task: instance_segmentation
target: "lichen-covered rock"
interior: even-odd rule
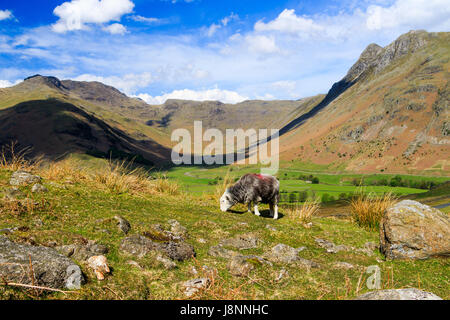
[[[448,216],[440,211],[415,201],[405,200],[387,209],[380,225],[380,250],[389,259],[425,259],[436,256],[450,256],[450,220]]]
[[[243,235],[238,235],[233,238],[223,240],[220,244],[223,246],[237,248],[235,249],[243,250],[257,248],[262,241],[256,236],[252,234],[241,234]]]
[[[234,256],[230,261],[227,266],[231,274],[235,276],[239,276],[243,277],[247,276],[250,272],[250,271],[254,269],[254,264],[248,261],[247,257],[243,256]]]
[[[110,250],[104,245],[96,243],[95,241],[90,240],[85,244],[74,244],[59,246],[54,248],[59,252],[70,258],[80,261],[87,261],[90,257],[95,256],[107,254]]]
[[[4,196],[6,200],[8,200],[13,201],[26,196],[25,194],[16,187],[15,187],[8,189],[4,190]]]
[[[108,265],[107,259],[105,256],[101,255],[99,256],[94,256],[90,257],[87,261],[88,266],[93,270],[98,280],[104,280],[105,278],[105,274],[106,274],[110,273],[110,269]]]
[[[22,170],[18,170],[12,174],[10,181],[10,185],[15,186],[24,186],[36,183],[39,183],[42,179],[38,176]]]
[[[188,230],[183,226],[176,220],[170,220],[168,222],[171,226],[171,228],[170,232],[179,237],[183,239],[187,239],[189,237]]]
[[[211,281],[207,278],[198,278],[200,279],[195,279],[184,282],[182,285],[184,288],[186,297],[191,297],[200,291],[205,289],[210,285]]]
[[[67,257],[59,253],[54,249],[46,247],[34,246],[23,244],[14,243],[4,236],[0,236],[0,276],[7,281],[25,284],[30,284],[34,283],[36,285],[59,289],[79,289],[84,280],[80,267]],[[30,260],[32,266],[34,278],[33,280],[30,275]]]
[[[238,253],[234,251],[227,249],[220,245],[218,245],[216,246],[210,247],[209,251],[208,249],[208,254],[214,257],[220,257],[226,259],[230,259],[234,256],[238,255]]]
[[[131,229],[131,227],[130,223],[126,219],[119,215],[118,215],[114,216],[114,218],[115,220],[116,218],[119,230],[123,232],[124,234],[128,234],[128,233]]]
[[[373,291],[359,296],[354,300],[441,300],[443,299],[432,293],[423,291],[415,288],[408,288],[406,289],[397,289],[381,290]]]
[[[325,239],[316,238],[315,241],[319,246],[325,249],[329,253],[336,253],[340,251],[350,251],[351,249],[350,247],[343,245],[337,245],[332,242]]]
[[[266,260],[261,257],[254,255],[236,255],[232,257],[227,266],[231,274],[235,276],[246,277],[250,272],[250,271],[259,266],[266,265],[273,266],[270,262]]]
[[[310,268],[319,268],[320,266],[316,262],[299,257],[298,253],[307,248],[303,247],[299,248],[294,248],[284,244],[278,244],[263,256],[268,260],[276,263],[291,264],[305,267]]]
[[[32,190],[31,188],[32,193],[47,193],[49,190],[44,186],[41,184],[37,183],[33,185]]]
[[[195,251],[193,246],[187,243],[180,241],[171,241],[157,242],[150,239],[146,237],[138,235],[133,235],[122,239],[120,246],[120,250],[125,253],[139,257],[143,257],[151,251],[156,251],[161,253],[167,256],[173,260],[182,261],[195,257]]]

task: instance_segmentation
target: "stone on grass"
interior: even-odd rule
[[[238,235],[233,238],[226,239],[220,242],[222,243],[219,243],[223,246],[237,248],[235,249],[243,250],[257,248],[262,241],[259,238],[252,234],[241,234],[243,235]]]
[[[106,257],[102,255],[98,256],[94,256],[90,257],[87,261],[88,265],[94,272],[98,280],[104,280],[105,278],[105,274],[111,273],[110,272],[110,271]]]
[[[355,268],[353,267],[355,266],[351,264],[346,262],[338,262],[334,263],[334,265],[335,268],[343,269],[347,270]]]
[[[30,285],[34,283],[35,285],[58,289],[79,289],[84,280],[80,267],[67,257],[59,253],[53,248],[14,243],[4,236],[0,236],[0,277],[4,278],[6,281]],[[32,265],[34,279],[30,277],[30,260]]]
[[[319,268],[320,265],[313,261],[299,257],[298,253],[306,249],[305,247],[295,248],[289,246],[284,244],[278,244],[263,256],[268,260],[275,263],[280,263],[284,264],[300,266],[308,268]]]
[[[10,185],[15,186],[24,186],[36,183],[39,183],[42,179],[38,176],[22,170],[18,170],[12,174],[10,181]]]
[[[170,270],[177,268],[177,264],[171,260],[163,256],[159,255],[156,258],[156,260],[160,262],[164,267],[165,269]]]
[[[54,248],[59,252],[70,258],[80,261],[87,261],[90,257],[95,256],[107,254],[109,250],[105,245],[99,244],[92,240],[88,240],[86,244],[74,244],[59,246]]]
[[[126,219],[119,215],[115,215],[114,218],[117,222],[119,230],[123,232],[125,234],[129,234],[127,233],[131,230],[131,226],[130,224]]]
[[[209,251],[208,252],[209,255],[214,257],[218,257],[226,259],[230,259],[234,256],[238,255],[238,253],[234,251],[227,249],[220,245],[218,245],[216,246],[210,247]]]
[[[211,281],[207,278],[198,278],[200,279],[195,279],[187,281],[182,284],[185,290],[184,291],[186,297],[191,297],[200,291],[205,289],[209,286],[210,282]]]
[[[171,229],[170,232],[179,237],[183,239],[187,239],[189,237],[188,230],[177,221],[172,219],[167,222],[171,225]]]
[[[343,245],[337,245],[332,242],[325,239],[316,238],[315,240],[318,245],[322,248],[327,249],[325,250],[329,253],[336,253],[340,251],[350,251],[351,249],[350,247]]]
[[[447,215],[436,209],[412,200],[404,200],[387,209],[383,218],[380,224],[380,251],[385,254],[386,258],[391,260],[398,259],[425,259],[437,256],[450,256],[450,219]]]
[[[120,250],[124,253],[140,257],[143,257],[152,251],[159,252],[173,260],[182,261],[195,257],[195,251],[193,246],[187,243],[180,241],[171,241],[157,242],[150,239],[146,237],[139,235],[133,235],[122,239],[120,246]]]
[[[441,300],[443,299],[432,293],[423,291],[415,288],[408,288],[406,289],[397,289],[381,290],[373,291],[359,296],[354,300]]]
[[[38,184],[34,184],[31,190],[33,194],[34,193],[47,193],[49,191],[46,187],[41,184],[37,183]]]
[[[14,201],[15,200],[25,197],[25,194],[16,187],[14,187],[12,188],[6,189],[4,192],[5,196],[4,196],[6,200]]]

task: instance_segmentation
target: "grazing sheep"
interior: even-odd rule
[[[274,219],[278,219],[279,186],[279,181],[274,177],[269,175],[255,174],[246,174],[240,178],[240,180],[234,185],[228,188],[222,196],[220,200],[220,208],[224,213],[237,203],[248,204],[248,211],[251,212],[251,205],[253,202],[255,215],[259,216],[258,203],[270,204],[270,212]]]

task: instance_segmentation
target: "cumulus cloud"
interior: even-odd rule
[[[149,104],[153,104],[157,105],[165,103],[169,99],[180,99],[184,100],[205,101],[220,101],[224,103],[231,103],[233,104],[248,100],[248,97],[243,96],[238,93],[234,91],[225,90],[221,90],[216,87],[215,89],[201,90],[197,91],[188,89],[178,90],[174,90],[173,92],[161,95],[162,96],[152,96],[148,94],[140,94],[137,96]]]
[[[13,15],[11,11],[9,10],[0,10],[0,21],[3,20],[12,19],[13,17]]]
[[[372,5],[368,7],[367,12],[366,27],[371,30],[377,30],[389,28],[394,28],[402,26],[409,26],[413,27],[418,25],[425,27],[441,26],[442,31],[447,31],[450,26],[450,6],[448,1],[444,0],[397,0],[395,3],[388,7],[384,7],[377,5]]]
[[[79,81],[95,81],[103,83],[112,86],[129,95],[133,94],[138,89],[147,87],[151,83],[154,81],[152,75],[147,72],[139,74],[127,74],[121,77],[115,76],[103,77],[90,74],[83,74],[73,79]]]
[[[249,49],[257,53],[272,53],[279,52],[280,50],[277,46],[275,42],[275,38],[273,36],[259,35],[248,35],[245,39],[247,43]]]
[[[21,82],[20,80],[15,81],[13,82],[6,80],[0,80],[0,88],[4,88],[13,86]]]
[[[267,23],[260,21],[257,22],[254,27],[255,31],[276,31],[288,33],[295,33],[295,34],[303,32],[310,33],[319,32],[324,30],[324,27],[320,25],[313,20],[309,18],[295,15],[295,10],[286,9],[281,12],[277,18]]]
[[[56,7],[53,12],[59,19],[52,27],[55,32],[62,32],[87,29],[89,24],[103,24],[112,21],[119,21],[123,15],[132,12],[135,4],[129,0],[73,0],[64,3]],[[116,29],[119,27],[112,27]]]
[[[108,26],[102,28],[103,30],[108,32],[112,34],[118,34],[122,35],[126,33],[127,33],[127,31],[126,27],[121,24],[117,23],[115,23]]]

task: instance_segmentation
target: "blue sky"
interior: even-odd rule
[[[33,74],[53,75],[63,79],[98,81],[114,86],[131,96],[138,96],[150,103],[162,103],[168,98],[203,100],[219,100],[233,103],[248,99],[296,99],[326,92],[332,84],[342,78],[367,45],[374,42],[384,46],[411,29],[425,29],[429,31],[450,31],[450,7],[447,0],[346,0],[342,1],[210,0],[84,0],[9,1],[0,0],[0,87],[10,86]]]

